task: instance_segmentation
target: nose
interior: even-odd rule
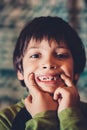
[[[48,55],[50,54],[46,55],[46,57],[42,59],[41,65],[40,63],[42,69],[49,70],[53,70],[57,69],[58,65],[58,61],[56,61],[56,59],[52,56],[54,55]]]
[[[46,69],[56,69],[58,67],[55,65],[46,65],[48,64],[42,66],[44,67],[41,68]]]

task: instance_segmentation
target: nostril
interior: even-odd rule
[[[43,69],[44,69],[48,68],[44,66]]]
[[[43,66],[43,69],[56,69],[58,67],[54,66]]]

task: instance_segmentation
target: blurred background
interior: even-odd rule
[[[73,28],[77,31],[83,42],[86,49],[86,56],[87,54],[87,0],[0,0],[0,109],[2,109],[9,105],[11,105],[15,103],[22,98],[26,96],[26,90],[23,88],[21,86],[18,80],[17,79],[15,72],[13,68],[12,58],[13,52],[14,47],[18,36],[22,28],[27,22],[35,17],[44,16],[49,16],[47,15],[54,16],[58,16],[69,22]],[[77,86],[79,90],[81,98],[81,100],[87,102],[87,64],[85,68],[85,69],[81,76]]]

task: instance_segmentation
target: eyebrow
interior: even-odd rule
[[[39,47],[31,46],[33,47],[30,47],[26,50],[38,49],[39,49]]]
[[[28,48],[28,50],[33,49],[39,49],[39,47],[37,46],[32,46]],[[66,46],[57,46],[56,49],[58,48],[58,49],[62,48],[66,49],[70,49]],[[41,48],[42,48],[42,47],[41,46]]]

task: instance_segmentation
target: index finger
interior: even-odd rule
[[[36,82],[35,81],[35,77],[34,73],[31,73],[29,76],[29,84],[28,88],[31,95],[36,95],[40,90],[40,89]]]
[[[69,87],[73,86],[73,84],[71,78],[65,75],[66,74],[61,74],[61,78],[65,83],[65,85]]]

